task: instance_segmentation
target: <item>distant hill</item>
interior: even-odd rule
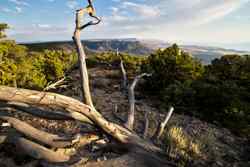
[[[120,52],[139,55],[148,55],[152,53],[157,49],[161,48],[165,48],[173,45],[170,43],[158,40],[141,40],[133,38],[129,38],[127,39],[106,39],[86,40],[82,41],[87,52],[95,52],[114,51],[118,48]],[[218,58],[226,54],[239,54],[241,55],[246,54],[250,54],[250,52],[244,51],[240,51],[231,49],[227,49],[216,47],[201,46],[193,45],[181,45],[180,47],[185,51],[189,52],[195,57],[201,60],[205,64],[209,64],[213,59]],[[22,44],[34,51],[40,51],[46,49],[54,49],[63,50],[69,52],[71,52],[76,49],[72,41],[62,41],[58,42],[44,42],[32,43],[28,43]]]

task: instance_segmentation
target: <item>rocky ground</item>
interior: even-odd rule
[[[199,141],[200,145],[199,155],[192,159],[188,158],[184,163],[178,163],[179,166],[191,166],[232,167],[246,167],[250,166],[250,143],[248,139],[238,137],[231,133],[229,130],[207,123],[196,118],[185,115],[174,113],[169,123],[165,134],[159,144],[167,148],[167,131],[172,127],[178,127],[182,129],[185,134],[195,141]],[[120,123],[125,120],[128,107],[128,101],[126,95],[123,94],[120,89],[120,75],[119,70],[113,67],[105,66],[98,66],[89,70],[91,86],[91,90],[93,95],[93,100],[98,111],[100,111],[106,118],[115,122]],[[144,123],[144,114],[149,111],[150,119],[150,125],[149,136],[153,134],[159,120],[164,118],[164,112],[166,109],[158,107],[159,101],[155,98],[149,97],[138,92],[136,94],[136,132],[141,133]],[[47,121],[42,119],[30,117],[31,116],[20,114],[16,114],[16,116],[30,123],[37,128],[54,133],[68,134],[71,135],[77,133],[84,128],[79,125],[68,121]],[[32,158],[21,155],[14,155],[14,153],[18,152],[18,148],[8,145],[0,147],[0,167],[9,167],[24,166],[28,167],[41,166],[52,166],[48,164],[33,160]],[[86,157],[73,166],[81,166],[88,165],[88,161],[98,161],[98,163],[102,163],[106,160],[119,157],[119,155],[110,153],[103,155],[92,153],[90,150],[94,148],[79,148],[77,155],[79,157]],[[80,78],[78,73],[75,69],[70,75],[72,82],[67,83],[67,89],[63,88],[56,91],[68,96],[80,99],[81,95],[80,93],[79,82]],[[113,113],[117,105],[118,120]],[[181,159],[183,157],[179,156],[177,158]]]

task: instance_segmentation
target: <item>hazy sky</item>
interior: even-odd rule
[[[233,47],[239,49],[246,49],[250,50],[250,0],[95,0],[94,3],[97,9],[97,13],[103,20],[101,24],[97,26],[88,28],[82,35],[82,39],[97,38],[124,38],[131,37],[155,39],[159,39],[172,42],[195,44],[215,45],[227,47]],[[86,6],[86,0],[0,0],[0,22],[7,22],[11,27],[7,34],[12,38],[23,42],[32,41],[71,40],[74,24],[74,13],[75,9]]]

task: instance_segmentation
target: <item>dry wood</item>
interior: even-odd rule
[[[56,82],[49,85],[45,88],[44,87],[44,91],[48,91],[52,89],[56,89],[59,85],[63,84],[66,78],[65,77],[61,79]]]
[[[149,115],[149,113],[147,110],[144,117],[144,127],[143,138],[146,139],[148,134],[149,124],[149,117],[148,119]]]
[[[53,93],[35,91],[31,90],[23,89],[18,89],[4,86],[0,86],[0,100],[5,101],[10,101],[15,102],[26,103],[31,105],[44,106],[55,108],[63,109],[69,112],[69,113],[73,112],[77,112],[84,117],[90,120],[105,132],[110,135],[117,140],[123,143],[131,144],[135,144],[141,147],[143,147],[147,150],[154,151],[161,151],[161,149],[146,141],[142,140],[139,136],[135,134],[123,127],[106,120],[100,113],[88,106],[75,99],[61,95]],[[81,121],[76,116],[75,119]]]
[[[74,108],[72,105],[76,104],[77,105],[80,103],[83,111],[86,112],[90,111],[92,109],[90,107],[86,105],[81,103],[78,100],[61,95],[53,93],[46,92],[42,92],[24,89],[17,89],[9,87],[4,86],[0,86],[0,100],[4,101],[8,101],[20,103],[25,103],[34,106],[43,106],[52,108],[56,108],[60,110],[65,110],[67,115],[79,121],[84,122],[91,124],[94,122],[84,115],[79,113],[80,112],[74,109],[71,109],[67,106],[71,106]]]
[[[122,89],[125,91],[127,91],[127,76],[123,61],[121,58],[120,63],[120,67],[122,75]]]
[[[73,37],[72,37],[75,43],[78,55],[78,56],[80,67],[81,84],[83,97],[84,97],[83,102],[88,105],[92,107],[94,110],[94,107],[91,95],[89,83],[89,78],[86,63],[86,55],[82,45],[80,34],[82,30],[89,26],[99,24],[101,20],[96,16],[95,15],[95,10],[94,8],[91,0],[88,0],[89,5],[87,7],[76,11],[75,25],[75,29]],[[97,21],[91,21],[83,25],[81,23],[82,18],[83,20],[83,15],[86,13],[88,13],[90,17],[94,18]]]
[[[11,126],[17,130],[19,132],[30,138],[34,139],[39,142],[50,146],[56,148],[62,148],[70,146],[71,146],[75,143],[71,142],[75,139],[71,139],[63,137],[60,137],[60,136],[39,130],[28,124],[24,122],[10,116],[10,114],[2,113],[1,111],[0,115],[0,119],[6,121],[11,124]]]
[[[79,134],[78,138],[74,139],[76,140],[72,142],[77,143],[78,148],[79,147],[82,147],[86,145],[90,144],[95,141],[99,140],[100,138],[97,134],[93,133],[88,134],[80,135]]]
[[[66,115],[68,114],[64,112],[58,112],[48,111],[48,108],[47,110],[39,108],[39,107],[32,106],[22,103],[14,103],[16,104],[9,102],[11,103],[4,104],[6,105],[1,104],[0,111],[16,112],[23,113],[31,114],[33,116],[50,120],[75,120],[71,117]]]
[[[80,33],[82,28],[80,20],[81,20],[84,13],[84,9],[83,9],[76,11],[76,22],[75,20],[76,25],[74,34],[73,39],[75,43],[77,49],[79,62],[80,68],[81,83],[83,98],[84,96],[83,102],[88,105],[94,108],[93,101],[92,103],[92,98],[90,92],[89,82],[89,78],[87,70],[86,61],[86,55],[83,49],[82,42],[81,43]]]
[[[118,48],[116,53],[117,55],[120,59],[120,69],[122,76],[122,89],[125,93],[127,90],[127,75],[124,65],[124,63],[121,57],[120,56]]]
[[[8,142],[16,145],[21,150],[26,154],[37,159],[40,159],[45,160],[49,162],[56,163],[62,162],[66,162],[70,160],[70,157],[60,152],[53,151],[45,147],[17,135],[16,136],[12,134],[13,135],[5,136],[0,136],[0,140],[1,138],[5,138],[7,140],[4,142]]]
[[[129,88],[129,111],[127,121],[125,125],[128,129],[133,130],[134,123],[135,117],[135,95],[134,90],[137,83],[140,79],[146,76],[151,76],[151,74],[150,74],[145,73],[141,74],[137,76],[136,76],[131,85]]]
[[[174,109],[173,107],[170,107],[168,112],[163,122],[159,123],[158,127],[153,137],[154,140],[158,139],[157,140],[162,136],[162,135],[167,124],[171,117],[173,113]]]

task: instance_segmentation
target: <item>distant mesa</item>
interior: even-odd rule
[[[120,52],[138,55],[148,55],[155,51],[156,49],[169,47],[173,44],[159,40],[154,40],[130,38],[119,38],[117,39],[97,39],[83,40],[84,45],[88,53],[89,52],[95,52],[116,51],[118,47]],[[218,47],[203,46],[193,45],[181,45],[180,47],[185,51],[191,53],[195,57],[201,60],[205,64],[209,64],[213,59],[218,58],[226,54],[240,54],[238,55],[250,54],[250,52],[245,51],[241,51],[230,49],[226,49]],[[39,42],[21,43],[31,49],[36,51],[40,51],[46,49],[57,49],[66,51],[71,52],[75,49],[74,45],[72,41],[54,41],[52,42]]]

